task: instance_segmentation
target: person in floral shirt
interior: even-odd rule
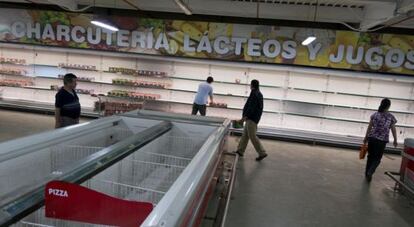
[[[388,99],[383,99],[378,109],[378,111],[371,115],[370,122],[364,140],[364,144],[368,143],[368,154],[365,175],[368,182],[372,181],[372,176],[379,165],[381,161],[386,145],[389,141],[389,133],[391,129],[393,136],[394,140],[393,144],[396,148],[398,144],[395,125],[397,122],[396,118],[390,113],[389,114],[389,109],[391,105],[391,101]]]

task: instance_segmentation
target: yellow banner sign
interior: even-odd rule
[[[12,9],[0,9],[0,41],[5,42],[46,45],[53,46],[115,51],[133,53],[225,60],[308,66],[365,71],[393,73],[414,75],[414,36],[406,35],[367,33],[360,33],[348,31],[253,25],[157,19],[114,16],[106,20],[120,30],[114,31],[99,27],[91,23],[95,15],[47,11],[36,11]],[[303,41],[314,40],[308,44]]]

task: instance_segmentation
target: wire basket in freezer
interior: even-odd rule
[[[155,205],[159,203],[165,194],[188,165],[203,143],[202,139],[195,137],[179,137],[166,134],[158,138],[135,152],[121,161],[115,164],[82,184],[83,186],[116,198],[132,201],[149,202]],[[56,170],[65,165],[65,161],[85,157],[101,149],[103,147],[73,146],[64,145],[57,147],[58,151],[54,152],[53,164]],[[44,207],[18,223],[17,226],[99,226],[97,225],[79,223],[68,221],[51,219],[44,216]]]
[[[38,210],[19,222],[12,226],[15,227],[88,227],[92,226],[97,227],[110,227],[107,225],[93,225],[91,224],[72,221],[61,220],[57,219],[47,218],[45,215],[45,208],[43,207]]]
[[[5,172],[13,172],[13,175],[7,174],[0,174],[0,181],[5,183],[0,185],[0,202],[5,202],[10,196],[8,195],[29,185],[34,185],[42,179],[47,178],[50,174],[59,175],[62,169],[69,167],[72,164],[93,154],[102,149],[118,142],[132,135],[133,131],[122,125],[111,126],[89,135],[69,138],[63,142],[53,144],[45,146],[33,153],[18,156],[0,165],[0,173]]]
[[[151,143],[147,146],[141,149],[142,151],[146,151],[150,153],[164,155],[168,156],[169,155],[175,159],[179,159],[180,158],[190,160],[196,155],[198,151],[201,147],[205,141],[201,137],[193,136],[176,136],[168,134],[159,138],[155,141]],[[133,155],[142,155],[137,152]]]
[[[126,187],[130,187],[132,193],[126,194],[123,192],[119,194],[115,193],[112,186],[100,184],[99,191],[121,198],[129,200],[134,200],[150,202],[154,204],[157,204],[190,162],[192,159],[186,157],[193,157],[201,146],[200,141],[190,137],[177,137],[165,135],[150,143],[107,170],[94,177],[91,181],[92,188],[94,188],[95,180],[109,184]]]

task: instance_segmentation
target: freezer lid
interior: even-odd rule
[[[191,204],[195,203],[196,195],[200,195],[200,191],[206,191],[208,187],[202,188],[206,177],[212,177],[213,173],[209,172],[216,162],[220,152],[220,147],[228,131],[230,124],[230,120],[224,120],[224,121],[222,126],[217,128],[208,138],[191,162],[181,174],[144,222],[141,226],[144,227],[152,227],[157,226],[172,227],[177,226],[187,220],[191,222],[192,217],[188,217],[186,212],[190,209]]]
[[[6,226],[15,222],[34,211],[38,208],[43,205],[44,199],[44,191],[46,183],[52,180],[58,180],[75,183],[80,183],[99,173],[130,154],[136,150],[144,146],[171,129],[173,123],[164,121],[143,131],[131,136],[124,140],[87,157],[62,170],[62,174],[56,177],[51,177],[34,189],[28,192],[15,196],[17,198],[1,207],[0,208],[0,226]],[[18,191],[14,193],[23,193]]]
[[[0,151],[0,162],[15,157],[26,154],[41,147],[45,147],[51,144],[67,140],[84,135],[87,135],[92,132],[98,130],[108,127],[112,127],[113,125],[119,123],[122,119],[116,116],[112,116],[107,118],[94,121],[87,122],[67,127],[41,133],[0,143],[1,150]]]
[[[179,122],[183,123],[207,125],[216,126],[221,126],[225,125],[229,122],[226,118],[212,117],[194,115],[190,115],[175,113],[159,112],[155,111],[143,110],[136,110],[120,115],[122,116],[133,117],[137,117],[146,119],[163,120],[172,120],[175,122]]]
[[[191,136],[187,140],[194,142],[193,136],[200,137],[203,141],[197,149],[195,156],[191,156],[191,160],[187,166],[177,180],[169,187],[172,191],[168,190],[164,195],[168,195],[164,200],[164,196],[159,200],[162,207],[168,207],[168,210],[159,210],[154,214],[163,216],[163,212],[173,210],[175,201],[169,200],[177,196],[182,196],[184,204],[180,205],[180,213],[176,213],[178,221],[180,220],[184,212],[188,207],[188,203],[193,198],[194,192],[189,187],[199,188],[201,177],[211,176],[207,170],[211,168],[212,159],[211,157],[218,154],[217,146],[218,146],[229,129],[230,121],[223,118],[214,118],[202,117],[178,114],[162,113],[150,111],[136,111],[122,115],[101,119],[88,123],[54,131],[36,135],[11,142],[8,146],[12,147],[13,143],[19,145],[19,141],[27,141],[21,144],[16,154],[12,154],[12,148],[7,152],[0,154],[0,158],[17,157],[36,151],[36,147],[53,143],[54,139],[58,140],[62,137],[73,136],[75,137],[81,135],[84,139],[89,141],[90,137],[87,134],[97,134],[96,130],[110,126],[114,124],[127,128],[135,134],[134,138],[144,136],[145,132],[154,128],[165,128],[165,123],[159,122],[168,122],[168,130],[153,138],[168,137],[170,134],[182,136]],[[12,223],[31,213],[42,205],[44,196],[43,192],[45,183],[51,180],[61,180],[79,183],[99,173],[102,164],[107,162],[111,165],[120,160],[111,155],[108,159],[109,154],[119,153],[127,155],[132,153],[123,153],[126,152],[134,152],[139,148],[138,145],[134,147],[135,142],[130,140],[128,136],[124,139],[89,156],[84,157],[73,163],[72,168],[63,168],[58,177],[49,178],[49,174],[47,174],[40,184],[36,184],[25,191],[20,191],[22,194],[17,195],[16,199],[0,204],[0,225],[7,223]],[[188,191],[189,194],[184,199],[183,190]],[[38,138],[35,141],[31,138]],[[176,143],[177,139],[172,138]],[[200,172],[197,174],[192,174],[196,172]],[[155,142],[158,140],[151,140]],[[111,159],[115,161],[110,162]]]

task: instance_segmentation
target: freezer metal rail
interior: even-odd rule
[[[12,223],[16,226],[92,226],[89,224],[46,218],[45,215],[43,190],[46,183],[52,180],[60,180],[77,183],[97,191],[122,199],[149,202],[156,206],[142,226],[174,226],[195,223],[202,205],[209,183],[217,166],[226,133],[230,122],[223,119],[199,119],[191,117],[144,111],[130,113],[125,115],[97,120],[93,122],[37,135],[1,144],[2,151],[0,155],[1,182],[8,182],[2,185],[1,196],[0,225],[7,225]],[[40,166],[42,171],[32,177],[29,173],[36,173]],[[30,163],[35,160],[43,160],[36,163]],[[16,174],[22,174],[16,179]]]
[[[387,172],[383,173],[388,176],[393,180],[395,181],[394,190],[394,192],[399,191],[403,193],[404,191],[408,192],[412,199],[414,200],[414,190],[409,187],[411,186],[409,186],[401,180],[401,176],[400,173],[391,171],[387,171]]]
[[[303,130],[278,128],[260,127],[257,133],[259,137],[273,139],[283,140],[297,142],[297,141],[301,142],[339,147],[358,149],[360,148],[363,140],[363,138],[355,136],[338,135],[325,133],[307,131]],[[394,154],[400,154],[403,148],[401,145],[395,148],[390,145],[386,146],[386,152]],[[240,135],[243,131],[243,129],[235,128],[230,128],[231,132],[236,135]]]
[[[21,111],[26,112],[37,113],[54,115],[55,111],[55,107],[54,105],[49,103],[33,102],[23,100],[19,100],[0,98],[0,108],[8,110]],[[92,108],[82,108],[81,116],[83,117],[92,118],[98,118],[100,113],[94,112]]]
[[[188,115],[176,113],[170,113],[160,112],[148,110],[137,110],[122,114],[122,116],[131,117],[135,117],[147,119],[158,120],[169,120],[174,119],[174,122],[202,125],[213,126],[215,127],[222,126],[226,127],[228,130],[230,127],[230,120],[224,118],[214,117],[208,117],[196,115]]]

